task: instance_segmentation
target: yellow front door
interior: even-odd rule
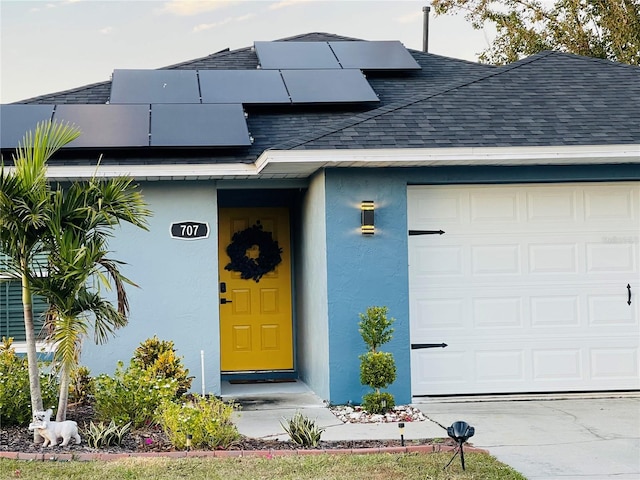
[[[219,252],[221,371],[226,372],[273,370],[287,370],[293,368],[293,347],[291,289],[291,259],[289,217],[287,208],[221,208],[219,214]],[[224,269],[233,261],[227,252],[235,233],[246,231],[255,225],[260,227],[261,232],[269,232],[282,250],[280,254],[281,262],[271,271],[258,278],[242,278],[243,272]],[[261,253],[258,245],[252,245],[244,253],[247,258],[237,263],[246,265],[242,269],[247,274],[256,268]],[[236,247],[242,243],[236,242]]]

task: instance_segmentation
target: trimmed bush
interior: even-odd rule
[[[381,393],[380,388],[386,388],[396,380],[397,372],[394,358],[392,353],[377,351],[380,346],[390,341],[394,331],[392,325],[396,319],[386,317],[388,310],[386,306],[378,307],[368,307],[365,314],[360,313],[359,331],[369,351],[359,356],[360,362],[360,380],[363,385],[368,385],[376,391],[363,396],[363,408],[370,413],[384,413],[395,406],[395,399],[391,393]]]
[[[377,414],[382,414],[394,408],[395,406],[395,400],[393,395],[387,392],[371,392],[363,396],[362,406],[367,412]]]
[[[397,372],[394,358],[392,354],[388,352],[367,352],[359,357],[361,361],[360,370],[360,379],[362,384],[367,385],[375,389],[385,388],[396,380]]]

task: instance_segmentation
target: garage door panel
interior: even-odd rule
[[[636,246],[630,243],[588,243],[586,246],[586,267],[588,272],[599,273],[607,273],[626,272],[630,273],[636,271],[637,266],[636,251]]]
[[[576,243],[562,243],[554,242],[552,243],[531,243],[527,244],[528,254],[529,272],[533,274],[542,274],[546,273],[563,274],[578,274],[578,259],[579,245]]]
[[[411,259],[410,263],[416,266],[416,275],[436,276],[447,275],[463,275],[463,255],[462,246],[453,246],[422,246],[415,249]]]
[[[510,274],[512,275],[521,273],[521,259],[520,246],[517,244],[503,244],[499,245],[487,245],[471,247],[471,275],[501,274]]]
[[[433,383],[442,384],[445,388],[462,388],[470,376],[470,370],[472,366],[472,360],[468,351],[452,348],[445,351],[438,350],[437,354],[431,350],[413,350],[411,366],[413,384],[426,386]]]
[[[590,350],[590,367],[591,377],[597,380],[604,381],[630,380],[632,382],[637,379],[640,374],[639,369],[638,348],[634,346],[624,347],[617,345],[613,345],[609,347],[595,347]],[[637,386],[639,382],[635,382]]]
[[[623,220],[633,222],[637,215],[638,199],[636,198],[637,192],[629,191],[623,191],[615,187],[611,188],[590,188],[586,187],[584,191],[585,217],[587,221],[592,221],[603,222],[604,224],[613,223]]]
[[[564,381],[569,380],[578,381],[583,379],[584,366],[583,351],[578,348],[540,348],[536,349],[532,349],[532,379],[534,382],[547,381]]]
[[[579,306],[579,300],[578,295],[568,294],[566,295],[547,295],[533,296],[530,298],[531,310],[531,324],[533,328],[545,328],[572,327],[580,325]]]
[[[487,383],[521,382],[525,380],[525,352],[521,349],[502,349],[497,350],[489,349],[479,350],[475,350],[474,361],[475,378],[478,382]]]
[[[410,318],[412,343],[448,343],[448,348],[412,352],[412,384],[415,395],[640,389],[638,350],[640,334],[638,301],[627,304],[627,283],[640,286],[638,258],[640,223],[638,212],[640,190],[638,182],[613,184],[409,187],[409,229],[444,230],[445,235],[409,236]],[[447,205],[455,205],[444,218],[420,216],[411,209],[434,207],[429,198],[444,195]],[[613,219],[606,212],[619,208]],[[451,217],[454,211],[462,218]]]
[[[521,296],[515,296],[511,297],[495,297],[473,298],[472,303],[473,325],[475,329],[485,330],[488,329],[522,329],[524,326],[524,313]]]
[[[531,224],[552,222],[557,223],[561,222],[576,223],[579,217],[576,195],[576,193],[571,191],[560,191],[556,188],[546,188],[542,187],[534,191],[529,190],[526,195],[527,213],[527,220]]]
[[[453,330],[468,328],[464,319],[469,317],[468,313],[469,309],[465,304],[466,300],[459,298],[426,299],[417,299],[415,303],[415,309],[412,314],[416,336],[420,338],[420,332],[424,331],[427,335],[430,330],[445,328]]]
[[[492,191],[488,190],[482,191],[478,190],[470,193],[470,221],[476,224],[481,224],[486,222],[499,223],[511,223],[518,222],[520,210],[518,194],[517,190],[504,191],[504,188],[497,191]]]

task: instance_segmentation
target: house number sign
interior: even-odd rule
[[[186,240],[192,240],[208,238],[209,234],[209,226],[207,222],[185,221],[180,222],[171,223],[170,231],[171,237],[174,238]]]

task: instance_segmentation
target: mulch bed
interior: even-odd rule
[[[131,432],[125,436],[121,446],[104,448],[98,450],[89,447],[84,438],[80,446],[72,443],[65,447],[56,446],[51,448],[33,444],[33,433],[25,426],[0,427],[0,451],[11,452],[38,453],[48,452],[69,453],[129,453],[152,452],[170,452],[175,450],[160,427],[152,427]],[[243,437],[228,450],[297,450],[301,447],[290,442]],[[314,449],[348,449],[394,447],[401,446],[400,440],[355,440],[353,441],[323,441]],[[67,419],[77,421],[83,437],[82,431],[94,417],[92,406],[70,406],[67,415]],[[405,440],[405,446],[433,444],[429,438],[419,440]],[[446,441],[440,445],[454,445],[454,442]]]

